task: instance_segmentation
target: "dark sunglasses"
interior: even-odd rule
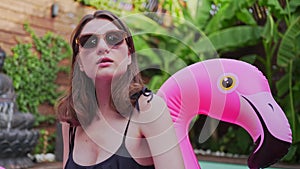
[[[103,34],[85,34],[81,35],[76,39],[76,43],[78,44],[82,47],[88,49],[93,48],[97,46],[100,40],[102,37],[108,46],[109,47],[114,47],[122,44],[124,40],[127,36],[127,34],[125,31],[119,30],[111,30],[113,31],[109,31]]]

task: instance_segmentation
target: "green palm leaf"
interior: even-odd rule
[[[295,58],[300,57],[300,33],[300,17],[298,17],[291,25],[283,36],[282,41],[279,47],[277,59],[277,63],[279,66],[286,67],[289,65],[290,61],[294,60]]]
[[[209,35],[207,39],[202,39],[197,42],[197,44],[199,47],[199,53],[205,52],[209,49],[211,49],[207,45],[208,43],[211,47],[211,45],[218,51],[225,51],[235,49],[239,47],[242,47],[252,45],[256,43],[260,40],[261,37],[262,27],[256,26],[237,26],[218,31],[213,33]],[[212,43],[210,44],[206,41],[208,40]]]

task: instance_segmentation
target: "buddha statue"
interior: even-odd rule
[[[0,52],[0,129],[7,127],[9,120],[10,120],[11,124],[10,128],[14,128],[23,129],[32,128],[32,127],[34,123],[34,117],[32,114],[28,113],[23,113],[18,111],[16,101],[16,96],[11,78],[7,76],[7,75],[2,72],[6,55],[2,53],[4,52]],[[12,118],[10,119],[8,112],[11,108],[13,112]]]
[[[16,96],[13,84],[12,79],[3,72],[3,67],[5,59],[5,53],[0,47],[0,151],[1,149],[0,158],[0,168],[3,167],[7,169],[26,168],[30,167],[34,165],[33,161],[28,157],[28,153],[32,151],[37,143],[39,136],[39,132],[32,128],[34,123],[34,117],[32,114],[28,113],[19,112],[16,102]]]

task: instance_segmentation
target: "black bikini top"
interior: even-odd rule
[[[76,163],[73,158],[74,141],[75,139],[76,127],[70,127],[69,130],[69,155],[64,169],[155,169],[154,165],[148,166],[144,166],[137,163],[134,159],[129,153],[125,145],[125,141],[128,129],[129,123],[130,125],[131,115],[127,123],[125,131],[123,137],[122,143],[117,152],[107,159],[97,164],[89,166],[83,166]],[[138,99],[141,95],[150,96],[152,97],[147,101],[149,101],[153,98],[153,93],[149,90],[146,88],[142,88],[144,89],[140,92],[132,96],[133,97]],[[136,102],[136,107],[139,112],[139,105],[137,100]]]

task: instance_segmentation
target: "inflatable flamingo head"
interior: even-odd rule
[[[186,168],[196,168],[198,161],[194,156],[188,137],[188,129],[191,119],[198,114],[203,114],[219,120],[239,125],[245,129],[250,135],[255,143],[255,147],[248,160],[248,166],[252,169],[265,168],[276,162],[280,159],[287,153],[292,141],[292,136],[290,127],[287,119],[284,113],[272,96],[267,80],[257,68],[247,63],[241,61],[230,59],[213,59],[194,64],[179,71],[173,75],[162,85],[157,94],[164,98],[169,108],[171,114],[184,158]]]

